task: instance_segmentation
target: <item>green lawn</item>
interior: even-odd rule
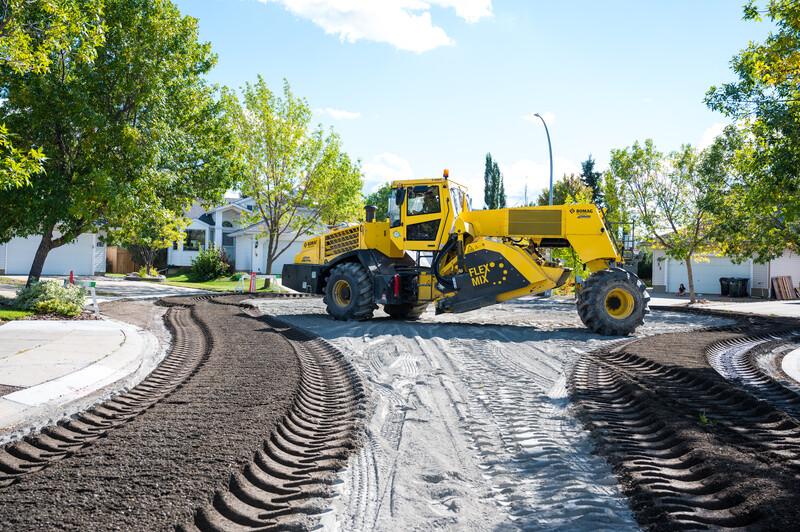
[[[14,320],[24,318],[31,315],[36,314],[32,311],[18,309],[14,307],[0,306],[0,322]],[[6,301],[9,299],[4,297],[0,296],[0,301]]]
[[[189,275],[183,274],[167,274],[165,284],[190,288],[213,291],[225,292],[229,291],[232,292],[238,283],[238,278],[225,277],[215,280],[201,283],[192,281]],[[257,291],[261,292],[278,291],[275,289],[263,289],[264,280],[258,280]],[[246,281],[245,292],[249,286]]]
[[[23,310],[5,307],[0,307],[0,322],[5,321],[9,321],[24,318],[35,314],[33,311]]]

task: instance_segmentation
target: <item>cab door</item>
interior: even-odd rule
[[[447,222],[448,218],[452,218],[452,211],[447,188],[436,185],[418,185],[407,187],[405,191],[405,200],[401,215],[405,232],[405,249],[425,251],[438,249],[444,232],[449,229]]]

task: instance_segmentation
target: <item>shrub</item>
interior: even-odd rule
[[[70,317],[80,314],[86,295],[86,290],[82,287],[75,285],[63,285],[56,281],[45,281],[43,282],[34,282],[28,287],[21,287],[17,292],[16,304],[18,308],[25,310],[32,310],[37,313],[54,313]]]
[[[197,257],[192,260],[193,272],[196,281],[201,282],[216,279],[228,273],[230,269],[230,264],[223,248],[222,250],[210,246],[209,249],[200,251]]]
[[[159,276],[158,271],[156,268],[151,267],[148,273],[148,270],[146,266],[144,266],[138,270],[138,276],[141,277],[157,277]]]

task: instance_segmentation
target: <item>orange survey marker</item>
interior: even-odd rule
[[[249,292],[254,293],[256,290],[256,274],[255,272],[251,272],[249,290]]]

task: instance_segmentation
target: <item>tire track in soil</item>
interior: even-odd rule
[[[608,530],[637,529],[625,499],[603,458],[593,456],[588,434],[571,414],[566,384],[569,371],[582,353],[613,341],[585,331],[573,307],[549,303],[514,302],[455,317],[424,315],[420,322],[400,322],[379,317],[366,322],[335,322],[327,317],[319,301],[308,300],[285,307],[266,300],[256,303],[263,312],[276,315],[298,327],[315,332],[346,353],[371,389],[371,410],[366,427],[368,440],[341,473],[340,497],[331,501],[332,512],[322,519],[323,530],[389,530],[425,528],[531,530]],[[673,313],[660,313],[660,330],[686,330],[727,321],[714,317],[690,318]]]
[[[341,353],[310,333],[296,330],[284,322],[267,317],[265,321],[286,338],[299,357],[301,370],[299,388],[289,412],[242,471],[233,473],[226,490],[216,492],[212,503],[197,509],[193,522],[180,525],[178,530],[225,531],[238,529],[281,530],[308,530],[317,525],[316,517],[327,510],[328,503],[324,500],[333,496],[332,486],[337,482],[336,471],[342,468],[350,455],[363,438],[364,398],[363,388],[354,371]],[[261,315],[257,310],[249,310],[251,316]]]
[[[119,528],[129,530],[172,530],[175,523],[192,523],[195,508],[204,506],[214,493],[223,494],[228,486],[252,464],[252,453],[267,455],[277,442],[286,446],[296,445],[306,452],[310,443],[303,436],[319,437],[315,427],[301,437],[281,430],[292,422],[301,427],[303,414],[291,409],[296,397],[306,410],[319,410],[315,393],[316,372],[307,366],[306,373],[312,376],[301,384],[299,363],[294,348],[307,351],[299,356],[326,356],[328,350],[308,347],[308,335],[295,336],[283,327],[279,334],[262,319],[254,319],[252,310],[248,316],[237,303],[249,295],[217,298],[169,298],[169,314],[176,318],[174,352],[179,353],[184,342],[205,342],[204,358],[184,381],[163,379],[175,388],[136,415],[130,416],[88,445],[70,450],[70,458],[15,479],[14,484],[0,489],[0,528],[27,530],[42,529],[79,530]],[[358,441],[346,419],[337,429],[345,436],[336,442],[325,442],[325,461],[317,469],[336,468]],[[108,429],[102,418],[115,405],[120,404],[125,393],[83,415]],[[288,496],[290,507],[314,492],[303,487]],[[304,514],[294,522],[299,528],[309,528],[311,521]],[[183,327],[181,320],[190,316],[199,328]],[[129,392],[142,393],[145,381]],[[83,428],[76,419],[71,425]]]
[[[209,350],[205,331],[191,317],[189,309],[175,307],[169,309],[165,316],[167,327],[174,339],[173,349],[154,371],[131,390],[121,394],[70,419],[43,428],[41,432],[0,447],[0,487],[6,487],[15,483],[24,474],[40,470],[59,460],[66,458],[83,449],[112,430],[128,422],[168,396],[193,375],[206,358]]]
[[[800,329],[781,333],[762,335],[734,340],[721,341],[706,347],[706,354],[709,364],[722,376],[738,387],[777,408],[784,411],[796,419],[800,419],[800,393],[798,393],[797,383],[784,374],[777,380],[776,370],[768,368],[769,361],[759,361],[776,348],[787,345],[800,339]]]
[[[795,404],[796,394],[767,379],[755,360],[758,353],[798,334],[770,321],[748,333],[742,330],[711,330],[696,334],[690,339],[667,335],[627,342],[619,346],[593,351],[579,360],[571,379],[571,388],[585,426],[591,430],[600,452],[608,459],[630,497],[637,521],[646,529],[661,530],[746,528],[750,530],[792,530],[800,517],[797,496],[800,483],[800,423],[792,409],[778,409]]]

